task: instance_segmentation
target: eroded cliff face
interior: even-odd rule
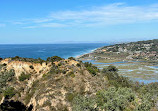
[[[45,73],[48,73],[52,65],[50,64],[52,63],[48,63],[44,62],[42,64],[38,63],[34,63],[21,61],[14,61],[9,58],[5,59],[0,62],[0,64],[6,64],[6,69],[9,70],[14,69],[15,71],[15,76],[18,78],[21,74],[23,72],[33,74],[38,74],[39,76]]]
[[[84,64],[74,60],[69,60],[71,59],[57,61],[52,64],[51,62],[36,63],[20,61],[15,61],[8,58],[9,59],[5,59],[0,62],[1,66],[3,63],[4,67],[2,69],[1,67],[1,72],[8,70],[7,71],[14,69],[15,73],[15,80],[7,83],[9,86],[14,87],[14,89],[18,92],[10,99],[13,100],[17,100],[22,102],[27,106],[33,105],[33,111],[63,111],[61,110],[68,111],[72,111],[72,101],[73,97],[79,94],[84,95],[92,96],[93,95],[99,90],[100,90],[106,86],[106,79],[98,76],[98,75],[94,77],[89,72],[84,65]],[[19,81],[19,77],[20,77],[22,73],[31,74],[30,78],[23,81]]]
[[[29,87],[31,87],[31,85],[34,81],[39,79],[41,78],[43,74],[45,74],[49,72],[51,67],[52,67],[52,64],[50,63],[43,62],[42,64],[38,63],[27,62],[21,61],[15,61],[10,59],[12,58],[8,58],[3,60],[0,62],[1,65],[5,64],[7,66],[5,67],[0,71],[5,71],[5,70],[9,71],[13,69],[15,72],[15,77],[18,79],[21,74],[23,73],[31,75],[31,78],[26,82],[28,82],[27,85]]]
[[[84,69],[83,73],[78,72],[73,75],[73,76],[68,74],[68,75],[59,74],[58,76],[56,75],[51,75],[51,77],[45,77],[50,79],[43,80],[39,81],[41,82],[41,85],[39,87],[37,84],[36,90],[34,94],[29,103],[30,104],[28,105],[33,104],[34,108],[34,111],[36,110],[39,111],[45,110],[50,111],[58,111],[67,110],[72,111],[72,100],[73,96],[78,95],[76,94],[92,95],[99,90],[100,90],[104,87],[106,83],[104,84],[100,82],[105,80],[102,78],[93,77],[85,70]]]

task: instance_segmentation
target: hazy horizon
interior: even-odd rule
[[[57,42],[43,43],[45,42],[42,43],[0,43],[0,45],[30,45],[28,44],[32,45],[36,45],[37,44],[37,45],[42,44],[40,45],[49,44],[97,44],[95,43],[101,44],[105,44],[103,43],[108,44],[113,44],[126,43],[133,42],[142,41],[151,40],[155,40],[153,39],[142,39],[136,40],[138,39],[134,40],[126,40],[122,41],[118,40],[119,41],[115,40],[117,41],[92,41],[94,42],[86,41],[61,41]]]

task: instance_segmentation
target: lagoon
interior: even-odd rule
[[[119,75],[121,75],[127,77],[132,80],[134,81],[138,81],[138,82],[146,84],[154,82],[158,82],[158,66],[156,65],[147,64],[145,61],[122,61],[116,62],[106,63],[98,62],[94,60],[85,60],[82,62],[89,62],[93,64],[99,68],[100,69],[104,69],[102,68],[106,67],[110,65],[113,65],[117,67],[120,70],[118,71]]]

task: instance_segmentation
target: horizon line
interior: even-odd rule
[[[98,41],[94,42],[93,40],[93,42],[83,41],[69,41],[61,42],[47,43],[0,43],[0,45],[41,45],[39,44],[43,45],[58,44],[85,44],[92,43],[90,44],[97,43],[101,43],[105,44],[103,43],[108,44],[114,44],[127,43],[134,42],[143,41],[154,40],[156,39],[144,39],[140,40],[132,40],[126,41],[128,40],[118,41],[120,42],[116,41],[105,41],[107,42],[103,41]]]

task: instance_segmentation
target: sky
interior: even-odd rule
[[[158,0],[0,0],[0,44],[41,44],[64,43],[96,43],[101,42],[105,43],[110,42],[126,42],[133,41],[154,39],[158,39]]]

